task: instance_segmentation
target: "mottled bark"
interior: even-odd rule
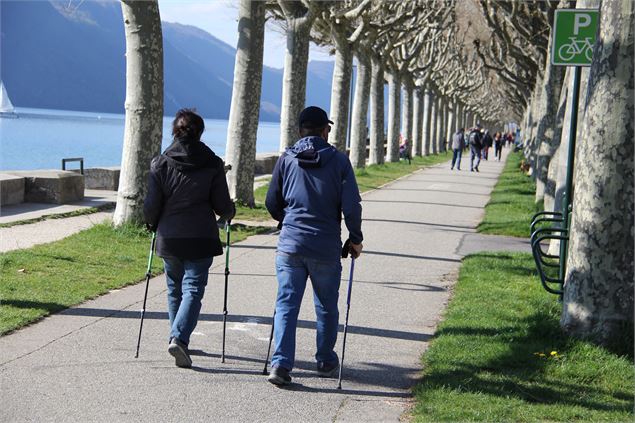
[[[335,32],[331,35],[335,45],[335,62],[332,83],[332,88],[330,110],[330,118],[334,123],[329,138],[329,142],[342,152],[346,151],[347,131],[349,122],[349,107],[351,87],[351,81],[353,58],[353,52],[347,39],[344,27],[340,32]]]
[[[558,106],[564,75],[566,68],[562,66],[552,66],[548,56],[545,66],[545,70],[541,88],[543,91],[540,97],[542,103],[538,106],[540,114],[537,116],[538,124],[535,139],[537,146],[537,152],[533,175],[536,181],[536,190],[535,201],[539,202],[543,200],[546,186],[548,183],[547,176],[549,163],[558,145],[556,143],[560,139],[555,137],[556,127],[556,116],[558,112]],[[551,49],[551,44],[552,36],[549,39],[549,49]]]
[[[281,108],[281,127],[280,151],[284,151],[288,147],[294,144],[298,138],[298,116],[305,106],[306,92],[306,78],[309,53],[310,31],[316,16],[305,8],[301,2],[295,1],[281,1],[277,2],[285,7],[285,18],[287,26],[286,33],[286,45]]]
[[[365,53],[357,53],[357,75],[354,93],[354,99],[352,115],[350,152],[349,156],[351,163],[354,168],[361,168],[365,167],[366,161],[366,141],[368,134],[368,129],[367,118],[369,102],[371,81],[371,66],[369,58]]]
[[[443,119],[444,99],[440,94],[438,97],[437,95],[436,110],[436,117],[435,148],[434,153],[440,153],[444,150],[442,149],[443,137]]]
[[[424,113],[424,93],[422,88],[416,88],[413,93],[413,127],[412,156],[422,156],[423,149]]]
[[[370,93],[370,145],[369,164],[383,164],[385,156],[384,151],[385,136],[384,131],[384,68],[381,57],[374,54],[371,56],[372,68],[371,84]]]
[[[147,190],[148,174],[152,158],[160,153],[162,138],[163,116],[163,55],[162,32],[157,0],[142,2],[123,0],[121,4],[123,15],[126,43],[126,88],[124,137],[117,203],[113,218],[114,225],[119,226],[126,223],[141,223],[143,219],[143,203]]]
[[[438,111],[439,97],[435,92],[431,98],[430,136],[431,154],[438,154],[437,147],[437,135],[438,115]]]
[[[414,85],[408,75],[407,77],[402,78],[403,91],[402,96],[402,112],[401,133],[406,140],[408,140],[408,145],[411,150],[413,145],[413,128],[414,98],[413,100]],[[411,153],[412,156],[412,149]]]
[[[389,78],[388,127],[387,142],[388,140],[386,162],[399,162],[399,157],[400,119],[401,115],[401,84],[399,74],[391,74]]]
[[[456,124],[456,101],[452,100],[449,100],[447,110],[447,125],[445,134],[445,138],[448,143],[446,145],[448,149],[451,149],[451,144],[450,146],[452,135],[457,131]]]
[[[634,51],[635,3],[630,1],[605,1],[601,3],[598,39],[594,48],[594,56],[589,78],[582,134],[576,148],[575,184],[571,233],[561,324],[566,333],[579,337],[589,338],[600,344],[627,347],[626,342],[632,342],[633,329],[634,233],[634,65]]]
[[[250,207],[254,207],[254,167],[256,155],[256,146],[262,79],[264,32],[266,4],[262,2],[253,2],[249,0],[241,0],[239,7],[238,33],[239,33],[235,62],[232,98],[228,125],[226,155],[225,161],[233,167],[227,174],[230,196],[237,201]]]
[[[426,156],[430,155],[431,151],[431,142],[432,134],[431,130],[432,116],[431,118],[433,108],[432,104],[433,102],[432,95],[429,89],[425,89],[424,93],[423,102],[423,126],[422,137],[423,155]]]

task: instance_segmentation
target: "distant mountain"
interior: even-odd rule
[[[78,2],[56,1],[13,1],[1,0],[0,5],[1,50],[0,75],[15,106],[96,112],[123,113],[125,97],[125,38],[120,3],[110,0]],[[196,27],[173,23],[163,22],[165,97],[165,115],[173,115],[180,107],[196,107],[204,117],[227,120],[230,106],[235,55],[235,48]],[[329,109],[333,62],[310,62],[307,80],[307,103]],[[283,70],[264,67],[260,119],[267,121],[279,121]]]

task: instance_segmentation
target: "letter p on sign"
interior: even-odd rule
[[[581,28],[584,28],[590,26],[592,21],[591,16],[590,14],[578,13],[576,14],[575,15],[574,22],[573,35],[578,35],[580,31]]]

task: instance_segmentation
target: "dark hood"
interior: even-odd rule
[[[216,155],[203,142],[186,139],[180,139],[176,138],[173,142],[165,151],[163,154],[165,156],[169,166],[180,170],[184,171],[207,167],[212,167]]]
[[[300,167],[307,168],[316,168],[321,167],[325,164],[336,154],[337,150],[331,145],[326,142],[323,138],[316,136],[311,136],[300,139],[295,145],[287,149],[286,153],[297,160]]]

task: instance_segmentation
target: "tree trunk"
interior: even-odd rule
[[[371,108],[370,113],[371,120],[370,125],[370,145],[369,164],[384,164],[384,145],[385,141],[384,128],[384,69],[381,57],[374,54],[371,56],[372,68],[370,95]]]
[[[436,132],[435,137],[436,145],[436,149],[435,153],[442,153],[443,133],[443,119],[444,99],[440,94],[437,98],[436,113]]]
[[[130,223],[140,224],[143,220],[143,204],[147,189],[147,180],[152,158],[160,153],[162,140],[163,114],[163,51],[161,23],[157,0],[142,2],[123,0],[121,4],[123,15],[126,43],[126,79],[125,126],[120,178],[116,208],[113,217],[114,226]]]
[[[571,232],[561,325],[568,334],[583,338],[589,338],[600,344],[632,349],[633,324],[634,238],[633,228],[634,214],[634,101],[633,97],[634,83],[634,25],[635,3],[628,1],[605,1],[601,3],[598,39],[595,44],[588,85],[582,134],[576,148],[575,187]]]
[[[305,106],[306,92],[306,77],[309,53],[310,35],[310,30],[315,19],[314,15],[308,12],[301,2],[291,1],[279,1],[286,4],[293,14],[285,16],[287,25],[286,36],[286,46],[282,93],[281,116],[280,126],[281,130],[280,151],[284,151],[288,147],[294,144],[298,138],[298,116]]]
[[[457,131],[456,124],[456,109],[457,105],[456,101],[450,100],[449,99],[447,111],[448,110],[447,126],[445,134],[445,140],[449,143],[453,134]],[[447,146],[450,144],[445,144]]]
[[[387,153],[386,162],[399,162],[399,141],[400,135],[399,131],[400,127],[401,107],[401,85],[399,76],[396,72],[395,74],[390,74],[389,81],[389,97],[388,134],[387,136],[388,140]]]
[[[227,174],[230,196],[238,201],[250,207],[254,207],[254,169],[256,154],[256,145],[261,93],[263,60],[264,32],[266,4],[262,2],[253,2],[249,0],[241,0],[239,8],[239,15],[238,28],[239,36],[235,61],[232,97],[228,127],[226,153],[226,163],[231,165],[232,169]]]
[[[408,142],[408,147],[412,150],[413,142],[413,125],[414,127],[413,116],[414,101],[413,97],[414,85],[408,75],[403,79],[403,86],[404,88],[403,93],[402,116],[402,127],[401,132],[403,136]]]
[[[423,103],[423,129],[422,136],[423,156],[429,156],[431,152],[431,142],[432,134],[431,127],[432,113],[433,104],[432,95],[430,90],[426,88],[424,92]]]
[[[424,107],[423,88],[416,88],[413,93],[413,129],[412,156],[422,156],[423,137],[424,125]]]
[[[449,99],[445,96],[443,100],[442,117],[442,135],[441,142],[439,150],[443,152],[447,151],[447,135],[449,128]]]
[[[353,168],[361,168],[365,167],[366,161],[366,143],[368,132],[367,118],[369,102],[369,95],[371,83],[371,68],[370,61],[366,53],[360,51],[357,55],[358,62],[357,75],[354,93],[354,99],[352,115],[351,142],[349,157]]]
[[[438,154],[437,148],[438,144],[437,139],[438,111],[439,97],[435,92],[431,98],[431,113],[430,136],[430,140],[431,150],[432,154]]]
[[[353,53],[344,31],[332,33],[335,46],[335,63],[332,84],[332,89],[330,109],[330,118],[334,123],[331,133],[329,137],[329,142],[342,152],[346,151],[349,110],[349,105],[351,89],[351,81],[353,58]]]
[[[538,124],[535,138],[537,154],[534,169],[534,175],[536,182],[536,190],[535,201],[539,202],[543,200],[546,186],[548,182],[547,177],[549,163],[557,147],[555,134],[556,118],[558,111],[558,104],[562,87],[564,75],[566,68],[562,66],[552,66],[550,62],[552,57],[548,56],[545,65],[545,71],[542,86],[541,102],[538,107],[540,113],[537,117]],[[551,49],[552,37],[549,37],[549,52]]]

